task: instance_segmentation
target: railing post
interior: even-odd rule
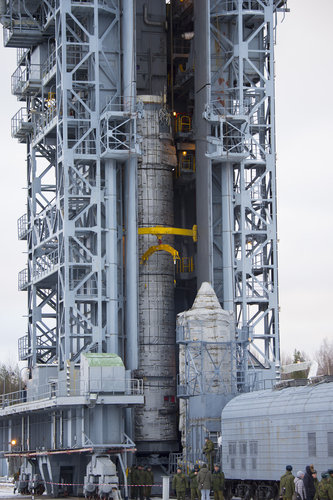
[[[163,486],[162,496],[162,500],[169,500],[169,476],[162,476]]]

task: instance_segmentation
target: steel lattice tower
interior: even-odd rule
[[[198,244],[198,281],[211,281],[224,309],[234,311],[239,345],[239,383],[246,386],[250,383],[247,377],[249,362],[260,368],[270,368],[275,372],[275,364],[279,362],[279,337],[278,314],[276,199],[274,77],[274,32],[277,12],[283,7],[283,2],[270,1],[213,0],[205,3],[204,14],[196,17],[196,31],[198,46],[204,48],[196,52],[199,62],[195,77],[197,93],[196,104],[196,115],[198,131],[197,152],[197,207],[198,228],[206,234]]]
[[[16,93],[27,98],[27,119],[17,116],[14,120],[14,134],[28,145],[28,213],[20,223],[22,238],[28,238],[28,269],[20,274],[19,287],[28,291],[29,315],[29,334],[20,341],[21,359],[29,359],[29,366],[57,360],[61,370],[67,362],[78,360],[80,354],[88,351],[125,353],[124,336],[122,331],[125,313],[124,286],[135,287],[136,263],[129,267],[125,278],[123,268],[123,225],[136,223],[131,202],[125,215],[122,209],[122,197],[132,189],[131,171],[136,154],[135,115],[135,89],[130,82],[132,65],[125,58],[133,59],[133,48],[125,45],[124,56],[127,66],[121,76],[120,6],[117,0],[108,2],[77,2],[63,1],[54,6],[45,2],[37,16],[35,31],[40,33],[54,30],[54,38],[50,34],[47,58],[41,69],[40,93],[31,87],[31,75],[25,75],[27,88],[22,91],[22,71],[19,66]],[[136,318],[136,304],[130,292],[126,304],[131,304],[131,317]],[[41,62],[27,61],[28,71],[36,71]],[[133,229],[126,232],[125,245],[133,244]],[[133,31],[133,12],[131,26],[127,19],[123,29],[124,37],[128,36],[126,26]],[[22,130],[22,122],[29,123],[30,130]]]
[[[12,78],[12,91],[24,105],[12,119],[12,135],[27,147],[27,212],[19,221],[19,238],[27,241],[28,265],[19,275],[19,288],[28,295],[28,333],[19,339],[19,357],[29,365],[29,381],[21,408],[0,408],[0,436],[5,444],[14,431],[20,436],[20,453],[48,450],[32,463],[45,480],[61,476],[61,452],[79,448],[94,455],[134,447],[133,438],[141,459],[167,465],[170,453],[178,451],[177,398],[201,397],[200,404],[188,404],[187,422],[200,420],[200,430],[187,446],[198,449],[208,426],[211,401],[215,401],[214,418],[218,427],[223,402],[240,392],[251,390],[276,380],[279,355],[275,147],[274,70],[274,42],[277,14],[287,8],[284,0],[45,0],[0,1],[0,20],[4,26],[5,46],[18,48],[18,66]],[[205,373],[210,357],[204,320],[200,331],[202,347],[191,366],[187,361],[197,337],[175,335],[176,314],[190,308],[203,281],[214,287],[206,286],[221,317],[220,304],[227,312],[229,329],[224,341],[217,325],[212,349],[216,355],[215,369]],[[71,459],[72,479],[78,481],[88,461]],[[207,388],[189,390],[188,380],[194,370]],[[179,359],[185,367],[177,392],[176,372]],[[224,348],[229,364],[222,362]],[[224,390],[221,380],[231,381]],[[43,396],[49,406],[42,406]]]

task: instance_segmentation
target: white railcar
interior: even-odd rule
[[[225,475],[235,492],[245,498],[255,493],[257,497],[272,498],[271,493],[277,495],[277,482],[285,470],[286,465],[292,465],[294,474],[301,470],[305,471],[305,465],[314,464],[320,479],[320,473],[333,466],[333,382],[320,384],[261,391],[243,394],[231,400],[224,408],[222,414],[222,464]]]

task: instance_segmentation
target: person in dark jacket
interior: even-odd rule
[[[198,484],[197,477],[199,470],[199,465],[195,464],[194,467],[189,476],[190,480],[190,484],[191,500],[196,500],[196,499],[200,500],[200,493],[198,488]]]
[[[198,481],[198,487],[201,493],[201,500],[209,500],[210,496],[210,491],[212,483],[211,479],[212,475],[208,468],[206,464],[202,464],[202,465],[197,477]]]
[[[137,496],[138,496],[140,500],[144,500],[144,490],[145,472],[143,466],[139,465],[137,467],[137,477],[136,475],[137,480],[136,485],[137,483]]]
[[[129,468],[128,473],[127,482],[129,486],[129,498],[136,499],[137,495],[136,485],[135,487],[134,484],[136,473],[136,466],[131,466],[133,467]]]
[[[138,496],[138,477],[138,469],[136,465],[131,468],[130,475],[129,484],[131,484],[131,498],[135,500],[137,500]]]
[[[313,468],[312,472],[312,476],[314,480],[314,484],[316,492],[315,495],[314,500],[317,500],[318,498],[318,491],[319,481],[317,477],[317,471]]]
[[[205,443],[203,449],[203,454],[205,454],[208,462],[208,468],[211,472],[212,468],[213,461],[214,455],[214,443],[210,440],[208,436],[206,436],[205,439]]]
[[[224,500],[224,496],[223,493],[225,478],[224,473],[220,470],[220,466],[217,464],[215,464],[214,469],[212,476],[212,487],[214,494],[214,500]]]
[[[150,500],[152,486],[154,483],[154,478],[151,466],[148,465],[146,468],[145,473],[145,478],[144,485],[145,483],[144,491],[144,495],[146,499],[146,500]]]
[[[333,469],[328,469],[327,472],[327,480],[329,492],[329,497],[330,499],[333,495]]]
[[[172,487],[176,492],[177,498],[177,500],[185,500],[185,495],[188,484],[187,478],[180,467],[177,468],[177,474],[173,476]]]
[[[295,491],[295,487],[294,480],[295,478],[292,473],[292,467],[291,465],[287,465],[285,474],[280,478],[280,497],[281,497],[285,500],[291,500],[293,495]]]
[[[304,475],[303,482],[305,490],[306,498],[306,500],[313,500],[315,496],[316,492],[314,477],[313,476],[314,472],[312,471],[310,466],[306,466],[306,471]]]
[[[330,476],[328,473],[327,483],[328,481],[328,494],[329,500],[333,500],[333,479],[331,482],[330,480]]]
[[[327,472],[323,472],[321,475],[322,478],[318,485],[317,493],[318,499],[319,500],[333,500],[333,489],[330,484],[329,481],[329,475]]]

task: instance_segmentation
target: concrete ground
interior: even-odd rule
[[[14,485],[11,483],[0,483],[0,498],[3,499],[10,499],[20,497],[23,499],[24,498],[30,498],[32,497],[24,496],[23,496],[17,493],[15,494],[13,493]]]
[[[23,500],[31,500],[31,495],[22,495],[17,493],[13,494],[14,485],[11,483],[0,483],[0,499],[3,500],[9,499],[19,498]],[[35,496],[35,500],[46,500],[50,499],[54,500],[54,498],[46,495],[46,494],[41,495],[43,496]],[[66,497],[65,496],[66,500],[78,500],[78,497]],[[151,500],[161,500],[161,497],[151,497]],[[239,499],[232,499],[235,500],[241,500]]]

